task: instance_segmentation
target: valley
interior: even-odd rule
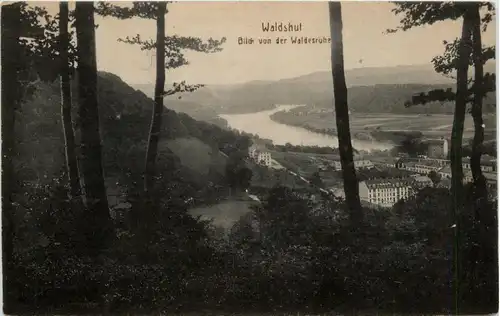
[[[333,104],[331,72],[323,71],[275,81],[260,80],[230,85],[206,85],[196,91],[166,98],[164,106],[177,112],[185,113],[198,120],[207,122],[223,128],[232,128],[272,140],[280,144],[288,142],[298,145],[304,143],[323,146],[336,146],[335,118],[332,112]],[[413,95],[435,89],[454,88],[455,84],[452,79],[438,75],[430,65],[415,65],[391,67],[367,67],[346,70],[352,136],[354,140],[359,141],[386,143],[399,143],[406,133],[420,133],[424,136],[433,138],[450,136],[453,117],[454,102],[432,102],[425,105],[406,107],[405,103],[411,99]],[[486,139],[494,139],[496,131],[496,102],[494,93],[490,93],[485,99],[483,109],[484,114]],[[471,116],[467,115],[465,123],[464,138],[469,139],[474,131]],[[302,104],[307,106],[286,111],[276,111],[276,106],[284,104]],[[152,85],[143,84],[133,86],[152,98],[154,89]],[[485,72],[495,72],[495,63],[486,63]],[[280,124],[270,126],[270,121]],[[267,115],[268,111],[272,115],[270,120]]]

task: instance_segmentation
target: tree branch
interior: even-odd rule
[[[224,38],[217,40],[210,38],[205,42],[199,38],[174,35],[165,37],[165,48],[166,60],[165,64],[167,69],[175,69],[189,64],[189,61],[184,57],[183,50],[189,50],[206,53],[214,53],[222,50],[221,46],[227,40]],[[118,41],[121,42],[134,45],[139,45],[141,50],[144,51],[156,50],[156,41],[149,39],[144,41],[138,33],[137,35],[133,37],[119,38]]]
[[[189,85],[184,81],[183,81],[179,83],[174,83],[172,88],[164,92],[164,96],[168,96],[173,95],[179,93],[189,92],[193,92],[202,87],[205,85],[201,84]]]

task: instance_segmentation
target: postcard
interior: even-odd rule
[[[498,312],[498,282],[496,38],[496,5],[488,2],[224,2],[99,2],[8,2],[1,4],[2,188],[2,244],[3,307],[5,315],[42,314],[278,315],[425,314],[490,314]]]

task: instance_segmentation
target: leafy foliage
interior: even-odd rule
[[[311,184],[312,184],[318,187],[323,187],[323,182],[319,173],[320,172],[314,172],[311,178]]]
[[[437,22],[445,20],[455,20],[461,18],[469,8],[471,4],[466,4],[451,2],[436,2],[432,3],[426,2],[407,3],[395,2],[396,7],[392,11],[397,15],[403,15],[400,21],[401,26],[387,32],[405,31],[415,27],[426,25],[431,25]],[[461,39],[457,38],[452,41],[443,40],[445,50],[443,54],[435,57],[432,60],[435,71],[446,76],[450,76],[457,69],[458,63],[458,53]],[[424,104],[436,101],[441,102],[456,100],[456,94],[449,88],[447,89],[435,89],[426,93],[424,92],[414,95],[411,100],[405,103],[406,108],[412,105]],[[495,14],[494,6],[488,2],[481,2],[478,7],[486,9],[481,20],[483,24],[483,30],[484,32]],[[484,97],[490,92],[496,91],[496,78],[495,74],[485,73],[482,84],[484,85],[482,91]],[[481,61],[483,65],[495,58],[495,46],[482,47],[482,56]],[[473,83],[469,90],[468,102],[472,102],[472,96],[478,91]],[[476,63],[473,53],[468,58],[470,67]]]
[[[458,51],[460,43],[460,39],[457,38],[451,42],[443,41],[445,47],[445,51],[443,55],[437,56],[432,59],[436,72],[441,73],[446,75],[450,74],[453,70],[457,68],[457,59]],[[496,58],[495,52],[496,50],[494,46],[487,47],[483,47],[482,52],[482,61],[483,65],[489,61]],[[469,66],[473,66],[475,63],[474,59],[471,55],[469,62]]]
[[[36,6],[32,6],[25,2],[21,2],[22,16],[21,24],[23,29],[21,31],[22,37],[20,42],[24,52],[23,56],[25,59],[24,63],[28,68],[33,70],[40,79],[49,82],[53,81],[59,74],[58,45],[59,41],[58,28],[58,15],[54,16],[50,15],[44,7]],[[74,37],[74,30],[71,30],[69,34],[70,40],[68,50],[68,61],[72,71],[77,63],[76,52],[76,40]],[[74,23],[74,18],[70,15],[70,23]]]
[[[284,144],[286,145],[271,144],[267,145],[269,148],[277,151],[284,152],[303,152],[307,153],[326,154],[334,154],[338,155],[339,153],[338,148],[330,147],[308,146],[303,146],[293,145],[289,143]]]
[[[427,151],[429,146],[428,143],[424,142],[420,137],[417,137],[413,135],[406,135],[406,137],[396,146],[396,150],[400,153],[405,153],[411,156],[412,157],[416,157],[420,155],[426,154]]]
[[[400,31],[406,31],[412,28],[427,25],[431,25],[444,20],[456,20],[462,17],[469,4],[465,3],[449,2],[443,2],[413,2],[409,3],[405,2],[392,2],[396,5],[391,11],[396,15],[401,16],[399,23],[401,25],[394,29],[388,29],[387,32],[392,33]],[[483,28],[485,30],[487,25],[492,19],[495,13],[495,8],[491,2],[480,2],[480,7],[483,7],[487,9],[487,14],[483,17],[482,22],[484,23]]]
[[[366,219],[360,232],[353,234],[342,201],[328,200],[312,200],[306,195],[286,188],[276,187],[268,191],[262,204],[233,227],[227,239],[213,236],[207,223],[190,217],[168,181],[154,191],[157,211],[145,213],[155,215],[149,218],[148,234],[134,235],[124,229],[119,230],[117,243],[112,252],[97,261],[66,255],[62,261],[56,253],[61,253],[53,237],[46,239],[35,236],[25,241],[33,246],[25,250],[18,264],[16,281],[19,297],[39,311],[56,305],[64,307],[71,301],[87,301],[82,306],[93,311],[104,308],[110,311],[141,311],[212,308],[226,310],[246,308],[251,310],[272,311],[300,310],[316,313],[329,310],[374,309],[392,311],[430,313],[447,312],[452,298],[449,271],[451,262],[452,224],[448,215],[450,207],[449,192],[445,189],[426,188],[407,201],[400,201],[391,212],[365,208]],[[473,222],[473,199],[463,214],[462,225],[467,228],[464,237],[464,260],[480,279],[464,276],[463,291],[466,310],[488,312],[495,308],[495,266],[489,261],[477,260],[477,250],[483,251],[484,256],[494,256],[496,249],[492,241],[477,248],[479,236]],[[46,203],[28,202],[34,213],[60,198],[57,191],[49,190],[45,196],[49,198]],[[45,225],[42,234],[68,240],[64,235],[53,235],[65,226],[46,217],[53,225]],[[24,232],[31,235],[43,226],[32,226],[28,216],[21,216],[25,219]],[[71,215],[67,208],[62,212]],[[201,299],[192,302],[193,296]]]
[[[437,186],[441,180],[441,175],[435,171],[431,171],[428,176],[431,180],[432,181],[434,186]]]
[[[228,161],[226,165],[226,178],[230,187],[235,189],[244,190],[249,188],[253,173],[246,165],[245,159],[246,157],[244,153],[240,152],[234,152],[229,155]]]

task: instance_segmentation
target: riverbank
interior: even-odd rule
[[[449,137],[451,134],[451,130],[453,122],[453,116],[440,114],[406,114],[378,113],[352,113],[350,116],[350,125],[352,138],[357,140],[399,143],[405,138],[409,136],[417,137],[421,136],[428,137]],[[312,132],[333,136],[337,136],[335,117],[332,110],[316,110],[310,107],[301,107],[288,112],[276,112],[271,115],[271,119],[277,123],[290,125],[306,129]],[[485,134],[496,134],[496,124],[494,115],[486,115],[484,118],[486,126]],[[464,137],[467,138],[472,137],[474,131],[472,118],[468,115],[465,120]]]
[[[233,114],[220,115],[220,117],[226,120],[230,128],[243,132],[255,135],[262,139],[269,139],[276,145],[284,145],[289,144],[299,146],[338,147],[338,138],[333,135],[311,131],[303,127],[292,124],[284,124],[271,119],[277,113],[286,113],[291,112],[302,106],[298,105],[281,105],[273,110],[257,112],[255,113],[231,115]],[[377,150],[384,150],[393,148],[395,144],[388,142],[381,142],[371,139],[353,139],[353,147],[357,149],[362,149],[366,151]]]
[[[405,138],[410,136],[417,137],[421,137],[424,135],[420,132],[416,131],[364,131],[355,131],[351,129],[351,137],[355,140],[366,141],[389,142],[395,145],[401,142]],[[284,119],[277,114],[271,116],[271,119],[281,124],[285,124],[305,129],[312,132],[331,136],[338,137],[336,128],[320,128],[312,125],[308,122],[299,122],[291,120]],[[335,120],[333,120],[329,123],[333,126],[335,126]]]

